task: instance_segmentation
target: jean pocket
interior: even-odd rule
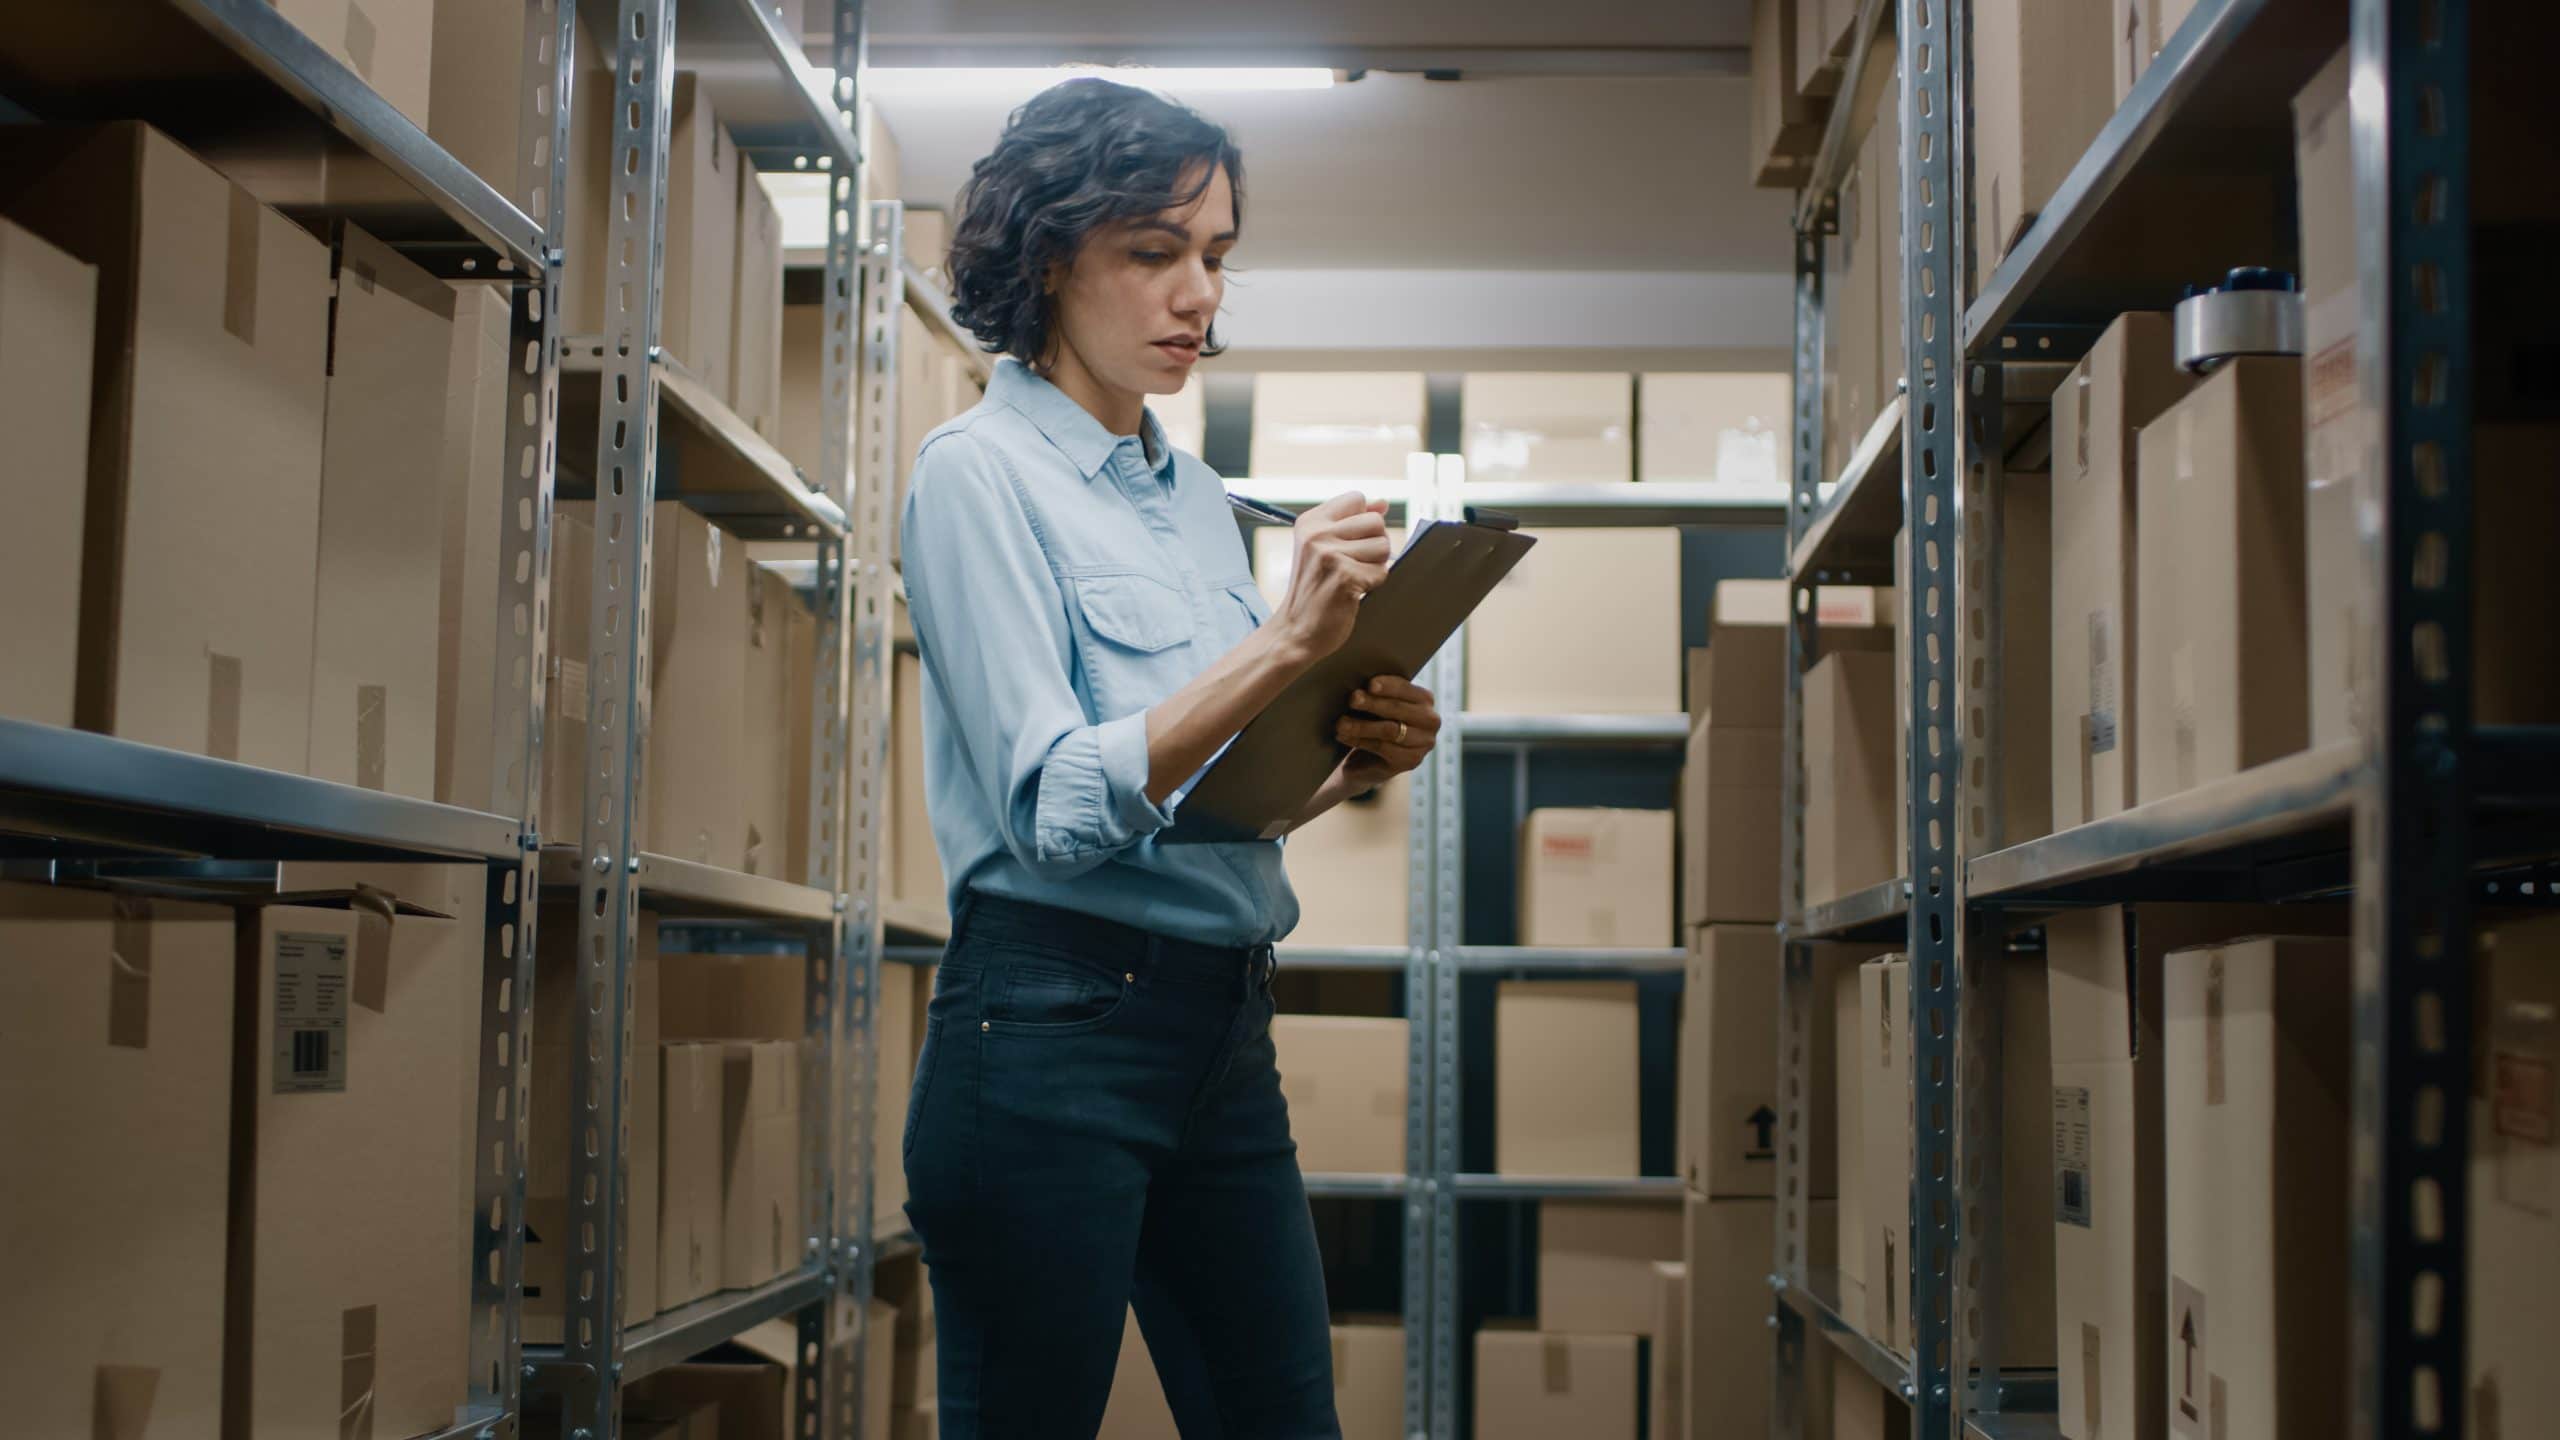
[[[903,1124],[901,1147],[902,1161],[911,1164],[920,1128],[920,1122],[937,1068],[943,1024],[943,1016],[933,1015],[928,1020],[920,1047],[917,1067]]]
[[[1107,1024],[1125,1003],[1133,983],[1131,976],[1103,971],[1079,961],[1032,951],[1010,958],[999,976],[990,974],[985,1009],[986,1028],[991,1032],[1025,1035],[1058,1035],[1087,1032]]]

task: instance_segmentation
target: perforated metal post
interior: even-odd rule
[[[1963,986],[1957,954],[1961,905],[1956,819],[1959,747],[1954,707],[1955,565],[1959,550],[1956,461],[1959,316],[1952,256],[1960,250],[1949,116],[1950,0],[1899,0],[1901,79],[1898,91],[1904,150],[1900,189],[1907,260],[1903,301],[1906,390],[1904,508],[1909,578],[1902,594],[1910,660],[1910,904],[1907,942],[1912,1023],[1913,1167],[1910,1191],[1910,1289],[1916,1337],[1914,1431],[1919,1440],[1956,1435],[1950,1298],[1959,1233],[1954,1146],[1956,1045]]]
[[[1440,651],[1436,689],[1444,708],[1444,729],[1426,768],[1432,825],[1431,1000],[1428,1022],[1432,1031],[1431,1140],[1431,1376],[1430,1434],[1437,1440],[1456,1440],[1459,1409],[1457,1394],[1461,1338],[1457,1286],[1460,1053],[1458,949],[1463,939],[1463,715],[1465,688],[1465,630],[1463,624]],[[1435,519],[1463,516],[1463,466],[1457,457],[1445,457],[1428,495]]]
[[[590,705],[577,904],[579,930],[570,1070],[571,1159],[563,1352],[575,1372],[567,1393],[569,1431],[585,1428],[598,1440],[617,1435],[623,1329],[622,1288],[627,1241],[632,959],[639,920],[637,799],[642,787],[658,405],[651,365],[659,334],[673,49],[669,0],[621,0],[615,19],[608,245],[603,257],[605,367],[600,388],[589,663]]]
[[[2357,349],[2359,399],[2374,447],[2358,475],[2360,510],[2380,523],[2362,528],[2367,612],[2379,617],[2364,673],[2376,677],[2354,797],[2354,1023],[2353,1434],[2362,1439],[2467,1435],[2464,1326],[2471,1029],[2470,833],[2472,400],[2469,7],[2455,0],[2358,0],[2352,13],[2352,124],[2361,307]]]

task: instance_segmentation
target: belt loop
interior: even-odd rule
[[[946,951],[946,959],[964,938],[971,914],[976,904],[978,893],[975,889],[964,889],[959,903],[953,912],[951,936]]]

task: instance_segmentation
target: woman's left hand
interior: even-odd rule
[[[1350,712],[1337,721],[1336,739],[1354,749],[1343,763],[1344,776],[1362,790],[1394,776],[1415,769],[1433,752],[1442,723],[1432,692],[1403,678],[1385,674],[1374,678],[1351,696]]]

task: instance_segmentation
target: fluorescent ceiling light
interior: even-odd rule
[[[1219,93],[1322,90],[1334,85],[1334,71],[1311,67],[1177,67],[1064,65],[1041,67],[871,67],[864,76],[873,98],[978,99],[1022,101],[1063,80],[1090,74],[1179,96]],[[832,72],[819,71],[823,83],[832,86]]]

